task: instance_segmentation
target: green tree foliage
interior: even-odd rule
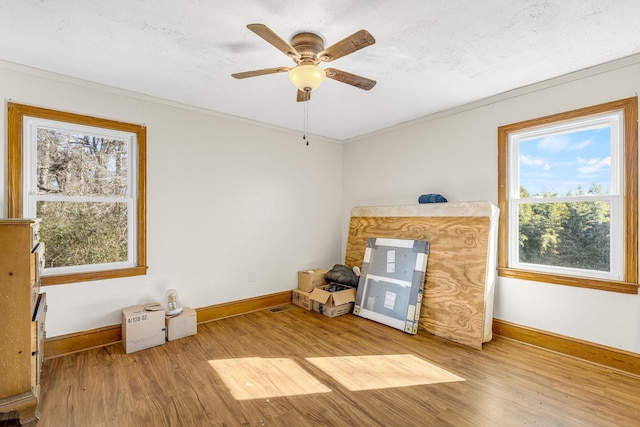
[[[97,199],[127,196],[127,145],[125,141],[92,135],[76,134],[50,129],[38,129],[37,191],[40,196],[56,196],[51,200],[38,200],[37,213],[42,220],[41,232],[47,253],[47,267],[75,266],[87,264],[96,264],[126,261],[128,256],[127,204],[123,201],[107,201]]]
[[[557,193],[548,192],[537,196],[545,199],[539,203],[527,203],[520,205],[519,216],[519,226],[520,262],[601,271],[610,271],[610,207],[608,203],[601,200],[568,202],[564,201],[549,202],[549,198],[557,198]],[[587,194],[594,195],[603,195],[603,189],[597,185],[593,185]],[[520,188],[521,198],[532,197],[526,189]],[[585,192],[579,187],[576,195],[584,196]]]
[[[41,229],[42,239],[46,245],[46,267],[76,266],[87,264],[96,264],[127,261],[127,218],[126,205],[122,203],[90,203],[56,202],[48,201],[38,203],[37,209],[39,217],[43,219]]]

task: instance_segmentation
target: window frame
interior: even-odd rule
[[[638,105],[637,96],[524,121],[498,127],[498,205],[500,209],[498,245],[498,276],[616,292],[638,294]],[[622,222],[624,241],[622,245],[622,263],[621,280],[611,280],[546,272],[517,269],[509,266],[509,236],[510,226],[509,171],[511,160],[509,149],[510,135],[537,128],[557,126],[567,122],[614,112],[623,112],[623,155],[619,166],[622,170],[621,194],[623,199]]]
[[[23,217],[25,198],[23,180],[25,171],[23,161],[26,149],[25,144],[31,143],[24,140],[24,125],[26,118],[42,119],[69,123],[75,125],[87,126],[131,133],[136,135],[136,146],[137,158],[133,165],[137,168],[135,188],[136,192],[136,211],[133,218],[136,222],[137,234],[134,238],[136,246],[136,257],[134,267],[119,268],[41,276],[42,285],[54,285],[106,279],[145,275],[148,268],[146,264],[146,126],[118,121],[65,112],[10,102],[8,106],[8,127],[7,131],[8,155],[8,218],[19,218]]]

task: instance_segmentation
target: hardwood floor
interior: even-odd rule
[[[424,332],[414,336],[350,314],[331,319],[287,304],[282,311],[264,310],[198,325],[198,334],[135,353],[125,354],[121,343],[45,361],[42,383],[41,418],[37,427],[188,426],[550,426],[636,426],[640,420],[640,377],[596,365],[498,337],[486,344],[481,351],[448,342]],[[322,359],[324,364],[312,363],[320,358],[373,355],[412,355],[425,365],[431,364],[465,380],[391,388],[351,391],[348,386],[352,382],[367,386],[358,369],[359,378],[334,378],[319,367],[332,364],[333,359]],[[209,362],[251,357],[244,372],[216,371]],[[246,391],[260,390],[257,398],[235,397],[226,383],[232,375]],[[281,372],[272,377],[258,361],[266,358],[271,366],[283,362],[285,381]],[[387,361],[375,367],[381,373]],[[288,389],[297,390],[295,395],[285,395]],[[300,394],[300,386],[313,394]],[[12,420],[1,425],[16,425]]]

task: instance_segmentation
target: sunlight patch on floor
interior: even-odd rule
[[[307,358],[308,361],[332,377],[350,391],[355,391],[412,386],[447,382],[464,381],[464,379],[413,355],[406,354],[402,355],[381,355]]]
[[[267,398],[283,396],[300,395],[331,392],[331,390],[311,375],[294,361],[287,358],[267,358],[252,357],[246,358],[215,360],[209,360],[210,366],[216,371],[235,399],[240,400]]]

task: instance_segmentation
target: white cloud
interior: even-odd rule
[[[553,135],[541,139],[538,143],[537,148],[541,150],[554,153],[562,151],[568,147],[570,143],[569,139],[562,135]]]
[[[520,163],[528,166],[539,167],[544,168],[542,169],[548,170],[550,167],[547,161],[546,160],[539,157],[534,157],[527,155],[521,155],[520,158]]]
[[[571,144],[570,150],[574,151],[579,150],[581,150],[591,145],[591,141],[592,140],[588,139],[581,142],[576,143],[572,145]]]
[[[584,166],[577,167],[577,171],[583,174],[592,174],[597,172],[604,168],[609,168],[611,164],[611,157],[601,158],[597,158],[585,159],[578,157],[578,163]]]

